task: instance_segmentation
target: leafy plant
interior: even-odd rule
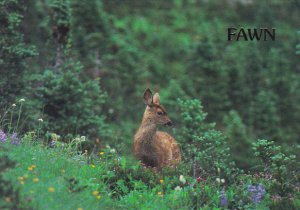
[[[184,161],[192,166],[193,176],[195,177],[201,175],[217,177],[226,176],[229,178],[229,175],[233,173],[234,169],[233,164],[230,160],[229,148],[227,144],[225,136],[219,131],[215,130],[215,123],[206,123],[205,121],[207,113],[203,112],[203,108],[200,101],[196,99],[188,100],[180,100],[179,98],[178,103],[182,118],[182,125],[178,131],[179,142],[180,142],[183,153]]]

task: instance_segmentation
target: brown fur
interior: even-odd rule
[[[181,153],[178,145],[176,141],[172,136],[165,132],[157,131],[157,125],[161,125],[170,124],[171,122],[164,108],[160,104],[160,100],[157,92],[153,97],[151,92],[148,88],[144,94],[144,101],[147,106],[143,116],[143,119],[140,127],[134,137],[134,149],[135,157],[140,160],[144,164],[148,166],[154,167],[161,168],[165,166],[174,166],[178,165],[181,160]]]

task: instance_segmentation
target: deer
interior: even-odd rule
[[[166,132],[158,131],[157,127],[161,125],[172,126],[172,122],[168,116],[166,110],[160,103],[160,97],[158,93],[152,94],[151,90],[147,88],[144,93],[144,102],[146,106],[143,116],[141,124],[139,128],[134,137],[134,154],[136,159],[140,160],[142,165],[156,169],[160,170],[164,167],[176,167],[180,163],[181,159],[181,154],[180,149],[177,142],[171,135]]]

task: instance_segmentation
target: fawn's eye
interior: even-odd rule
[[[157,114],[161,116],[162,114],[163,116],[163,112],[159,112],[161,111],[157,112]]]

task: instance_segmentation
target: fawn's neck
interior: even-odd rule
[[[151,121],[151,119],[147,118],[143,118],[141,125],[138,131],[138,137],[141,143],[143,143],[147,144],[151,143],[154,136],[157,130],[157,128],[156,124]]]

